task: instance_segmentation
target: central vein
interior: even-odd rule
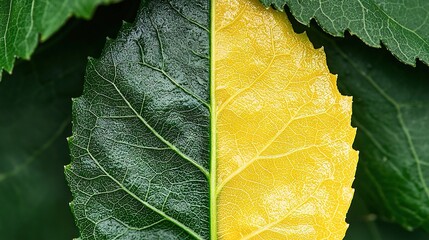
[[[214,57],[215,53],[214,49],[215,45],[215,0],[211,0],[210,8],[211,10],[210,19],[211,23],[210,30],[211,28],[210,35],[210,134],[211,138],[210,139],[211,143],[210,156],[210,217],[210,240],[217,240],[217,189],[216,185],[217,179],[216,167],[217,169],[216,152],[216,112],[215,89],[215,59]]]
[[[210,9],[210,30],[211,28],[210,35],[210,240],[217,240],[217,205],[216,186],[217,176],[216,169],[217,165],[216,158],[216,101],[215,94],[216,90],[215,79],[215,57],[214,59],[215,51],[215,10],[215,0],[211,0]]]

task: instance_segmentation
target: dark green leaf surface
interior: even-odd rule
[[[0,75],[3,69],[11,73],[16,57],[29,59],[37,45],[40,34],[42,39],[46,39],[61,27],[69,17],[73,15],[80,17],[89,18],[97,5],[101,4],[105,4],[119,1],[117,0],[47,0],[41,1],[31,0],[0,0]]]
[[[207,239],[209,235],[209,200],[208,196],[209,142],[209,46],[209,1],[205,0],[190,2],[186,0],[176,1],[143,1],[136,21],[132,24],[125,24],[116,40],[109,40],[99,60],[89,59],[83,96],[73,101],[73,136],[70,140],[72,163],[66,169],[66,175],[74,197],[72,207],[83,239]]]
[[[356,35],[367,44],[373,47],[380,47],[380,41],[397,57],[402,61],[408,64],[415,65],[415,59],[419,59],[429,65],[429,1],[423,0],[331,0],[324,1],[319,0],[260,0],[266,6],[272,5],[281,10],[287,4],[295,18],[303,24],[309,25],[310,20],[314,18],[325,31],[335,36],[343,36],[344,31],[349,31],[352,35]]]
[[[429,234],[422,230],[418,230],[411,232],[403,229],[400,225],[383,221],[375,214],[368,209],[364,200],[360,197],[359,188],[354,196],[352,204],[347,217],[347,221],[350,225],[346,235],[345,240],[402,240],[406,239],[413,240],[425,240],[429,239]]]
[[[428,125],[429,117],[429,95],[427,95],[429,70],[426,66],[419,66],[415,69],[411,67],[404,66],[385,54],[375,51],[363,51],[348,44],[338,46],[336,54],[344,53],[343,57],[331,60],[331,62],[338,61],[335,65],[346,62],[349,66],[344,69],[332,67],[333,71],[343,75],[340,79],[339,85],[342,92],[355,96],[353,108],[353,124],[359,128],[354,146],[360,151],[361,162],[358,172],[360,179],[357,183],[363,191],[364,196],[371,206],[379,211],[390,220],[397,222],[410,230],[428,223],[429,219],[429,129]],[[359,79],[365,82],[359,83]]]
[[[382,218],[396,222],[409,229],[427,226],[429,219],[429,97],[427,90],[429,86],[429,67],[420,64],[415,68],[401,64],[385,50],[368,48],[354,38],[338,39],[331,38],[313,28],[307,29],[309,37],[317,47],[324,46],[331,72],[340,74],[338,83],[341,93],[354,96],[352,124],[358,128],[354,147],[360,151],[360,157],[355,185],[368,207]]]
[[[74,21],[70,23],[61,31],[37,50],[31,62],[18,62],[13,76],[5,75],[5,79],[0,85],[0,239],[12,240],[41,239],[46,240],[71,239],[78,235],[68,203],[71,198],[63,173],[63,167],[69,160],[69,151],[67,145],[66,137],[70,135],[71,107],[71,97],[79,95],[82,89],[84,73],[88,55],[96,55],[104,45],[105,36],[118,30],[126,13],[131,12],[136,6],[135,2],[128,1],[127,5],[116,5],[111,10],[105,9],[96,14],[95,20],[90,22]]]

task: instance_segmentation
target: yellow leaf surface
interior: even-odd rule
[[[350,126],[352,98],[341,95],[337,89],[335,76],[329,73],[323,49],[315,50],[305,34],[296,34],[284,14],[263,8],[257,0],[215,0],[215,29],[214,40],[217,149],[217,184],[216,188],[218,212],[217,218],[219,239],[343,239],[347,228],[345,219],[353,194],[351,186],[355,172],[358,154],[351,147],[356,131]]]

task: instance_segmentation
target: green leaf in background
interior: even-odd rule
[[[209,78],[209,1],[205,0],[190,2],[186,0],[172,2],[162,1],[143,1],[135,23],[124,25],[116,40],[109,40],[99,60],[89,59],[83,95],[73,101],[73,136],[70,140],[72,163],[66,169],[66,176],[73,194],[72,208],[83,239],[206,239],[209,235],[209,209],[208,176],[210,148]]]
[[[88,22],[74,20],[67,25],[64,30],[47,42],[41,45],[31,62],[18,62],[13,76],[6,75],[0,87],[0,233],[1,239],[41,239],[46,240],[71,239],[78,235],[68,203],[71,197],[63,175],[63,165],[68,162],[69,154],[66,137],[70,135],[71,105],[71,97],[79,95],[83,84],[83,77],[88,55],[95,55],[99,53],[105,41],[105,36],[113,34],[120,26],[123,18],[130,19],[137,5],[136,0],[103,9],[95,15],[95,20]]]
[[[360,157],[355,185],[357,191],[369,209],[379,219],[383,219],[395,222],[410,230],[421,227],[428,227],[429,221],[429,119],[429,96],[426,91],[429,87],[429,67],[419,63],[416,68],[402,64],[395,59],[384,49],[375,49],[367,47],[356,39],[348,36],[344,39],[330,37],[314,26],[307,28],[294,22],[295,28],[299,31],[306,30],[310,39],[316,47],[324,46],[329,66],[332,72],[340,74],[338,83],[341,93],[354,96],[352,124],[358,128],[354,147],[360,151]],[[429,235],[425,235],[428,240]]]
[[[92,14],[96,6],[100,4],[105,4],[119,1],[117,0],[47,0],[41,1],[31,0],[0,0],[0,53],[0,77],[3,69],[11,73],[16,57],[29,59],[37,45],[40,35],[42,40],[45,40],[61,27],[69,17],[73,15],[78,17],[82,17],[88,19]]]
[[[347,217],[347,220],[350,224],[347,234],[344,240],[402,240],[406,239],[413,240],[426,240],[429,238],[429,234],[421,230],[416,230],[412,232],[406,230],[397,224],[391,223],[384,221],[373,212],[368,209],[368,207],[363,198],[360,197],[359,189],[358,189],[354,196],[352,204]]]
[[[429,1],[421,0],[331,0],[324,1],[320,0],[260,0],[266,6],[272,5],[281,11],[286,4],[290,9],[295,18],[301,23],[309,25],[311,19],[315,19],[325,31],[335,36],[343,36],[345,30],[349,31],[352,35],[356,35],[371,47],[381,47],[381,42],[397,57],[405,63],[415,65],[416,59],[419,59],[429,65]]]

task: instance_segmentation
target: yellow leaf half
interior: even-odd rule
[[[214,39],[217,152],[217,181],[215,190],[217,197],[218,239],[343,239],[347,228],[345,217],[354,192],[351,186],[355,172],[358,154],[351,147],[356,131],[350,126],[352,98],[341,95],[337,89],[335,76],[329,73],[323,49],[315,50],[305,34],[296,34],[284,14],[266,9],[256,0],[216,0],[215,5],[215,28]]]

